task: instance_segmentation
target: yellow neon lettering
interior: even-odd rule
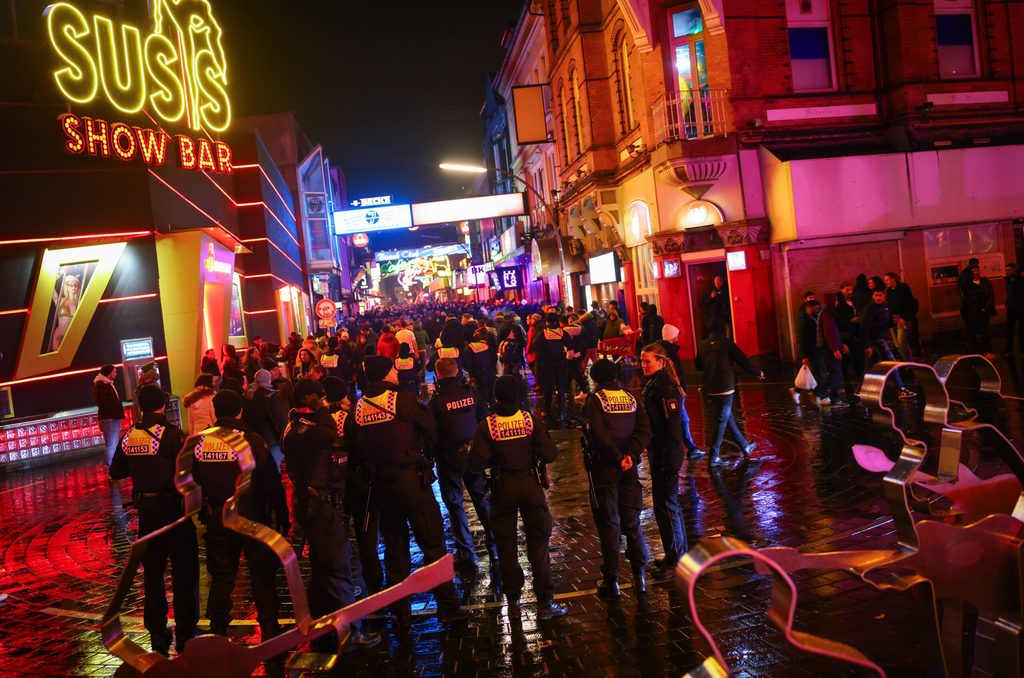
[[[209,171],[216,172],[217,169],[211,144],[205,139],[199,139],[199,150],[198,169],[201,171]]]
[[[221,173],[230,173],[233,171],[232,164],[232,152],[230,146],[222,142],[217,141],[215,144],[217,157],[217,171]]]
[[[67,114],[61,117],[61,126],[67,138],[65,142],[65,147],[70,153],[79,154],[83,152],[85,147],[85,140],[80,130],[82,123],[81,119],[72,114]]]
[[[135,127],[134,130],[139,142],[139,148],[144,160],[147,164],[151,164],[161,166],[165,165],[168,135],[164,132],[150,129],[146,129]]]
[[[138,28],[126,24],[121,26],[121,38],[122,48],[119,53],[115,40],[115,29],[112,21],[99,15],[93,17],[96,36],[96,46],[102,85],[108,101],[115,107],[126,113],[135,113],[141,110],[145,101],[145,75],[141,37]]]
[[[180,64],[180,60],[174,46],[166,36],[158,34],[152,34],[146,38],[145,47],[146,65],[153,91],[149,97],[154,113],[167,122],[178,122],[184,114],[186,101],[184,88],[174,64]]]
[[[214,56],[212,52],[205,50],[196,55],[196,83],[199,90],[203,95],[204,102],[199,104],[199,115],[203,123],[212,130],[220,132],[224,131],[229,127],[231,112],[228,98],[225,88],[220,84],[226,80],[214,60]]]
[[[88,103],[96,97],[98,88],[98,76],[96,66],[89,52],[79,41],[89,36],[90,28],[85,16],[74,7],[65,3],[57,3],[46,8],[45,14],[51,45],[65,66],[53,73],[58,89],[70,100],[77,103]]]

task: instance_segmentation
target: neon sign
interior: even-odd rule
[[[58,89],[73,103],[87,104],[102,96],[110,105],[127,114],[135,114],[145,109],[168,123],[175,124],[184,119],[191,130],[225,131],[230,126],[231,110],[227,92],[227,68],[220,27],[213,16],[209,0],[155,0],[153,4],[153,31],[144,37],[138,27],[126,24],[115,25],[111,19],[98,15],[88,18],[73,5],[63,2],[51,5],[44,11],[50,42],[62,66],[52,73]]]

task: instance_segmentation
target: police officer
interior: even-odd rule
[[[536,355],[537,372],[543,395],[543,405],[549,427],[555,429],[562,427],[566,408],[566,394],[568,386],[568,377],[566,353],[573,349],[573,339],[560,325],[558,313],[552,311],[547,314],[544,328],[535,329],[530,352]],[[552,398],[555,387],[558,391],[558,414],[557,419],[552,413]]]
[[[224,437],[236,433],[241,433],[250,447],[255,463],[249,491],[240,498],[237,509],[240,516],[275,529],[285,536],[290,528],[288,505],[278,470],[265,441],[240,419],[243,405],[241,395],[224,389],[212,398],[217,422],[213,427],[188,440],[188,453],[194,457],[193,476],[203,490],[206,531],[206,566],[211,579],[207,609],[211,634],[227,635],[231,619],[232,597],[241,554],[244,550],[250,574],[250,582],[262,639],[266,640],[280,632],[278,621],[279,601],[275,586],[275,578],[279,563],[276,554],[264,544],[226,528],[222,521],[223,505],[234,495],[239,469],[238,461]]]
[[[664,347],[655,342],[643,348],[641,355],[641,368],[647,380],[642,393],[645,408],[649,417],[652,436],[648,448],[654,513],[665,555],[656,561],[660,576],[669,576],[681,556],[688,551],[684,522],[679,501],[679,472],[684,462],[682,422],[679,410],[682,406],[682,391],[674,366]]]
[[[538,601],[539,617],[545,619],[562,616],[569,612],[567,607],[555,602],[550,562],[549,545],[552,523],[545,496],[546,475],[543,465],[556,460],[557,449],[542,423],[518,407],[518,386],[514,377],[505,374],[497,379],[494,391],[496,411],[480,423],[474,436],[470,453],[469,464],[471,470],[480,471],[491,467],[491,524],[499,556],[499,567],[510,615],[517,615],[520,611],[520,598],[525,576],[518,560],[517,526],[518,516],[522,516],[527,544],[527,555],[533,571],[533,587]]]
[[[346,448],[344,465],[345,477],[344,506],[347,514],[352,518],[362,577],[369,595],[376,593],[383,589],[383,573],[378,553],[379,537],[379,515],[369,507],[369,485],[368,470],[348,457]],[[323,384],[328,407],[338,432],[340,448],[345,448],[344,431],[345,422],[351,414],[350,389],[342,379],[335,377],[327,377]]]
[[[141,412],[141,420],[122,437],[110,468],[110,477],[115,480],[132,477],[133,499],[139,515],[139,537],[143,537],[181,518],[183,514],[182,499],[174,484],[176,462],[185,434],[165,417],[166,395],[157,384],[148,384],[138,390],[135,402]],[[173,636],[167,625],[168,608],[164,580],[168,559],[171,563],[174,613],[176,629],[176,648],[179,654],[194,635],[199,616],[199,577],[198,546],[194,523],[189,519],[168,532],[153,539],[148,544],[142,560],[144,572],[144,626],[150,634],[152,650],[168,656]]]
[[[312,614],[318,617],[353,603],[355,599],[351,574],[350,551],[343,508],[344,480],[344,465],[338,455],[339,438],[336,423],[323,403],[325,392],[320,383],[312,379],[299,379],[293,391],[294,408],[290,413],[282,444],[288,471],[293,483],[294,514],[309,544],[310,575],[308,595]],[[354,623],[348,647],[371,647],[380,642],[380,634],[362,631]],[[331,652],[337,646],[332,633],[314,642],[317,650]]]
[[[618,578],[620,536],[625,533],[628,557],[632,566],[634,589],[638,594],[646,591],[645,567],[648,559],[648,549],[640,524],[640,516],[643,506],[642,488],[638,473],[641,454],[651,439],[651,429],[644,406],[631,394],[619,387],[621,376],[619,367],[611,360],[601,359],[594,364],[590,373],[596,387],[584,404],[584,428],[586,436],[585,459],[591,485],[591,505],[601,544],[603,580],[598,590],[601,595],[616,597],[620,595]]]
[[[371,467],[373,504],[380,512],[380,527],[385,545],[385,567],[389,586],[396,584],[408,577],[411,565],[409,534],[410,526],[427,563],[445,556],[443,524],[438,504],[431,489],[433,478],[430,464],[424,456],[424,450],[432,448],[436,437],[435,421],[431,413],[412,394],[397,390],[398,375],[391,361],[382,355],[365,358],[363,368],[369,385],[344,424],[345,436],[351,455]],[[455,585],[449,581],[433,589],[442,624],[468,619],[469,611],[461,607]],[[397,629],[404,632],[411,628],[411,612],[408,598],[392,607]]]
[[[464,488],[468,491],[485,534],[485,539],[493,568],[497,561],[497,552],[493,542],[489,519],[490,507],[485,494],[486,476],[481,472],[471,471],[468,467],[468,450],[478,423],[487,413],[481,397],[458,379],[457,365],[450,359],[439,359],[435,367],[439,379],[434,396],[429,405],[438,427],[438,442],[434,449],[434,455],[437,465],[442,499],[448,511],[456,548],[456,564],[475,570],[477,558],[464,505]]]
[[[478,400],[486,410],[484,414],[490,412],[489,403],[495,381],[497,377],[497,351],[494,338],[486,327],[480,327],[474,333],[472,341],[467,344],[463,362],[467,371],[472,377],[476,385]]]

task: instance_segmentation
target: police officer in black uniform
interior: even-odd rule
[[[437,466],[442,499],[448,511],[456,548],[456,564],[474,570],[477,558],[464,505],[464,488],[468,491],[485,534],[485,539],[493,568],[497,561],[497,552],[494,544],[489,521],[490,506],[486,496],[486,476],[482,473],[468,469],[468,451],[479,421],[488,413],[479,392],[475,392],[458,379],[457,364],[451,359],[439,359],[435,366],[438,379],[437,388],[429,406],[438,427],[438,442],[434,449],[434,456]]]
[[[511,616],[519,613],[521,591],[524,584],[524,572],[519,564],[517,535],[518,515],[522,516],[527,544],[527,555],[533,571],[533,587],[538,601],[539,617],[545,619],[562,616],[569,612],[567,607],[555,602],[550,562],[549,545],[552,523],[545,496],[546,476],[544,465],[555,460],[558,451],[542,423],[518,407],[519,399],[518,386],[514,377],[505,374],[496,380],[494,412],[479,424],[473,440],[469,460],[470,468],[478,472],[491,467],[491,525],[498,551],[502,583]]]
[[[344,424],[345,438],[351,455],[372,469],[372,500],[380,515],[380,526],[385,545],[385,567],[389,586],[398,584],[409,575],[411,564],[409,533],[410,526],[426,562],[436,561],[445,555],[443,524],[438,504],[431,489],[433,479],[432,466],[423,454],[435,444],[436,430],[434,417],[412,394],[397,390],[398,374],[391,361],[383,356],[370,356],[364,360],[363,367],[368,383],[367,389]],[[461,606],[454,584],[449,581],[433,589],[442,624],[468,619],[469,612]],[[404,632],[411,628],[411,609],[407,598],[392,607],[397,629]]]
[[[355,599],[352,580],[350,553],[343,507],[344,481],[344,464],[339,454],[339,439],[336,423],[322,401],[326,394],[318,381],[306,378],[298,380],[293,392],[294,409],[290,412],[289,421],[282,439],[282,447],[289,474],[293,483],[294,514],[309,544],[310,575],[308,596],[312,615],[321,616],[353,603]],[[380,642],[380,634],[363,631],[354,623],[348,648],[371,647]],[[313,642],[317,650],[331,652],[337,646],[332,633]]]
[[[621,374],[618,365],[605,358],[594,363],[590,373],[596,385],[593,393],[589,395],[584,406],[585,460],[591,484],[591,505],[601,544],[603,580],[598,590],[601,595],[619,597],[619,550],[621,534],[626,536],[628,558],[632,567],[634,588],[638,594],[646,591],[645,567],[648,560],[648,549],[640,524],[640,514],[643,508],[642,488],[638,473],[641,455],[651,438],[651,429],[643,404],[627,391],[620,389]]]
[[[176,491],[174,480],[177,457],[186,434],[169,422],[165,414],[166,394],[155,383],[140,388],[135,400],[142,414],[141,420],[122,437],[110,468],[110,477],[115,480],[132,477],[133,499],[139,515],[139,538],[182,518],[183,513],[182,496]],[[172,569],[172,584],[177,652],[182,652],[187,641],[194,637],[199,615],[199,578],[198,545],[194,523],[190,519],[149,542],[142,560],[144,572],[144,626],[150,634],[153,651],[168,655],[173,637],[167,626],[168,607],[164,579],[169,558]]]
[[[543,406],[549,428],[555,429],[562,428],[566,410],[566,395],[568,387],[568,377],[566,351],[571,351],[573,347],[573,339],[560,325],[558,313],[552,311],[547,314],[544,329],[535,329],[530,352],[536,355],[537,372],[543,395]],[[552,398],[555,387],[558,391],[558,416],[554,418],[552,410]]]
[[[262,639],[266,640],[280,633],[278,621],[279,601],[275,586],[276,573],[280,564],[276,554],[264,544],[226,528],[222,521],[223,506],[235,493],[235,485],[240,471],[237,458],[223,437],[240,432],[250,447],[255,463],[249,490],[239,499],[238,512],[240,516],[275,529],[285,536],[290,529],[288,505],[277,467],[264,439],[241,421],[242,399],[236,392],[224,390],[213,397],[216,425],[199,435],[188,438],[189,451],[194,458],[193,476],[203,490],[206,531],[206,565],[211,579],[207,610],[211,634],[227,635],[231,619],[232,599],[241,553],[245,552]]]
[[[463,361],[464,366],[475,382],[478,400],[486,410],[485,414],[490,412],[489,404],[494,384],[497,377],[497,350],[495,340],[486,327],[479,327],[474,333],[472,340],[467,344]]]
[[[383,573],[378,553],[379,537],[379,515],[369,507],[369,485],[368,470],[348,457],[346,448],[345,452],[345,480],[344,503],[346,513],[352,517],[362,578],[370,595],[383,589]],[[350,389],[341,378],[329,377],[324,380],[323,385],[329,410],[339,435],[339,445],[345,449],[344,425],[351,412]]]

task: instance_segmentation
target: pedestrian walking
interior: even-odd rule
[[[93,387],[94,402],[96,403],[98,424],[104,438],[104,463],[109,468],[113,460],[120,438],[124,416],[124,409],[121,399],[114,382],[117,376],[117,368],[113,365],[104,365],[94,378]]]
[[[429,406],[437,425],[438,434],[433,456],[436,463],[442,500],[448,512],[456,550],[456,565],[466,570],[476,571],[477,557],[464,504],[464,494],[468,493],[484,532],[485,542],[493,568],[497,562],[497,553],[490,524],[490,505],[486,495],[486,476],[482,473],[468,468],[469,449],[479,421],[487,415],[489,409],[483,401],[484,394],[481,390],[474,391],[458,379],[457,367],[453,359],[439,359],[435,367],[438,379],[437,386]]]
[[[343,509],[344,483],[337,424],[323,402],[326,394],[320,383],[312,379],[304,378],[297,381],[293,391],[295,408],[290,412],[288,424],[283,436],[282,445],[289,476],[293,485],[293,511],[309,546],[310,574],[308,588],[310,611],[318,617],[353,603],[355,599],[352,577],[350,545],[347,538],[345,517]],[[357,620],[352,626],[349,642],[350,647],[371,647],[380,642],[380,635],[362,630]],[[313,643],[319,651],[332,652],[341,640],[329,633]]]
[[[823,306],[817,300],[807,302],[808,312],[815,320],[815,357],[819,382],[814,392],[815,404],[821,407],[845,407],[848,405],[840,397],[843,381],[842,356],[850,349],[843,344],[838,322],[830,308]]]
[[[589,370],[596,387],[584,404],[584,459],[591,487],[590,502],[601,545],[603,579],[597,591],[603,596],[616,597],[620,596],[619,576],[621,536],[626,536],[626,553],[631,565],[634,591],[638,594],[646,593],[645,569],[649,556],[648,547],[641,528],[640,517],[643,507],[643,493],[638,471],[642,453],[651,440],[651,427],[643,404],[631,394],[621,388],[621,372],[617,364],[602,358]]]
[[[971,345],[974,350],[985,357],[991,359],[995,357],[992,348],[989,325],[992,317],[996,314],[994,287],[988,278],[981,275],[980,266],[975,266],[970,269],[972,274],[970,279],[964,282],[961,287],[961,294],[964,314],[968,337]]]
[[[546,317],[544,327],[538,326],[534,333],[531,351],[536,357],[538,379],[541,386],[543,407],[548,427],[552,429],[559,429],[563,427],[566,411],[566,399],[568,388],[568,368],[566,354],[573,349],[573,339],[561,326],[557,312],[549,312]],[[553,399],[557,389],[557,414],[553,408]]]
[[[892,271],[883,276],[887,304],[892,315],[893,326],[892,330],[894,343],[904,361],[912,362],[922,354],[917,326],[917,315],[919,308],[919,303],[908,284],[901,281],[898,275]]]
[[[279,633],[279,599],[274,580],[280,563],[276,554],[261,542],[225,527],[222,518],[224,504],[234,495],[240,468],[234,456],[221,453],[231,448],[225,437],[240,433],[249,445],[255,464],[248,491],[238,499],[237,510],[239,516],[287,535],[290,529],[288,505],[278,470],[264,440],[240,419],[243,407],[242,398],[232,391],[222,391],[213,398],[216,417],[215,425],[200,436],[190,437],[184,453],[194,458],[193,477],[203,491],[207,571],[211,577],[207,608],[211,633],[226,636],[231,621],[232,595],[243,551],[250,574],[250,585],[263,642]]]
[[[865,349],[866,363],[869,367],[881,361],[896,361],[891,345],[891,316],[886,301],[884,289],[878,288],[872,291],[872,302],[865,306],[860,317],[861,342]],[[907,388],[898,370],[893,372],[893,379],[898,388],[898,398],[913,398],[916,394]]]
[[[401,390],[417,395],[419,391],[421,364],[414,354],[409,344],[405,343],[399,343],[399,355],[394,361],[394,366],[398,373],[398,383]]]
[[[538,618],[545,620],[566,615],[569,608],[554,601],[554,585],[552,580],[549,549],[552,523],[545,496],[547,481],[544,465],[553,462],[557,456],[557,450],[543,423],[518,407],[519,399],[518,387],[514,378],[503,374],[496,382],[494,391],[495,411],[479,424],[473,439],[469,459],[469,469],[477,472],[490,469],[491,525],[497,549],[502,585],[510,616],[516,616],[520,613],[521,592],[525,582],[518,554],[518,520],[521,515],[525,534],[527,555],[533,573],[533,587],[538,603]]]
[[[137,391],[136,403],[142,414],[140,420],[122,437],[108,472],[113,480],[132,478],[132,497],[139,518],[138,537],[142,538],[180,519],[183,515],[181,497],[175,487],[176,462],[185,434],[166,418],[167,395],[155,383],[149,383]],[[148,541],[142,560],[144,583],[143,619],[153,651],[168,656],[173,641],[178,654],[183,652],[186,644],[195,634],[199,616],[199,571],[198,546],[194,522],[189,518],[168,531]],[[175,628],[173,633],[167,627],[168,607],[164,581],[169,560],[171,567]]]
[[[494,338],[485,327],[480,327],[475,331],[471,341],[467,344],[464,363],[467,371],[472,378],[476,388],[477,400],[482,403],[485,410],[489,410],[490,395],[493,391],[493,386],[497,376],[497,346]],[[441,378],[439,373],[437,378]]]
[[[434,476],[423,452],[434,447],[436,439],[436,425],[432,414],[410,393],[398,391],[398,375],[391,361],[382,355],[366,358],[363,368],[368,382],[366,391],[356,404],[353,415],[346,419],[344,429],[350,452],[371,468],[373,502],[380,515],[380,527],[385,545],[385,566],[388,584],[393,586],[408,577],[411,565],[409,537],[410,527],[427,562],[434,562],[445,555],[443,524],[438,504],[431,489]],[[440,623],[451,623],[467,619],[470,613],[461,606],[454,584],[447,582],[433,589]],[[392,606],[397,630],[407,632],[411,627],[411,611],[409,601],[405,599]]]
[[[797,358],[801,364],[801,369],[805,367],[810,370],[814,378],[814,388],[821,380],[821,375],[817,373],[817,319],[808,303],[812,302],[817,303],[816,294],[812,291],[808,291],[803,294],[804,302],[800,309],[796,320]],[[809,387],[813,384],[800,384],[799,374],[796,384],[788,390],[794,401],[799,405],[801,392],[814,391]]]
[[[212,426],[216,419],[213,404],[213,399],[216,393],[213,374],[200,374],[195,381],[194,389],[185,395],[182,399],[182,404],[188,411],[189,434],[194,435]]]
[[[736,381],[734,363],[750,374],[764,380],[765,376],[726,334],[724,322],[717,318],[711,325],[709,337],[701,342],[697,359],[697,369],[702,372],[702,389],[708,406],[706,420],[712,422],[714,433],[708,456],[708,466],[724,466],[729,464],[719,455],[727,428],[742,451],[742,459],[747,459],[756,446],[756,442],[749,442],[737,424],[733,410]]]
[[[858,384],[864,377],[864,352],[860,342],[859,321],[859,314],[855,299],[855,288],[851,283],[843,281],[840,285],[833,312],[839,329],[841,341],[848,348],[843,354],[843,365],[844,373],[851,372]]]
[[[287,411],[274,385],[272,373],[264,369],[260,369],[254,375],[253,383],[248,386],[242,399],[243,407],[243,419],[246,425],[263,440],[278,470],[283,457],[280,444],[282,436],[288,421]]]

